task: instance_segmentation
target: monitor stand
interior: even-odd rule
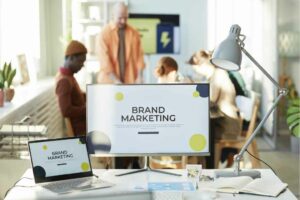
[[[182,174],[180,174],[164,171],[160,170],[152,169],[149,164],[149,156],[145,156],[145,164],[143,169],[141,169],[137,170],[124,173],[114,175],[117,176],[122,176],[132,174],[143,172],[147,172],[148,171],[160,173],[171,175],[178,176],[182,176]]]

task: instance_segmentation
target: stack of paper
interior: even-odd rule
[[[10,136],[14,135],[19,136],[28,136],[26,135],[33,136],[40,136],[45,135],[47,131],[47,127],[44,125],[11,125],[5,124],[4,126],[3,124],[0,130],[0,134],[6,136]]]

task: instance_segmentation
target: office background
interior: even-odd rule
[[[289,76],[295,85],[296,91],[300,92],[300,84],[299,39],[300,28],[299,24],[300,2],[295,0],[179,0],[175,3],[171,0],[128,0],[129,13],[168,14],[180,14],[180,54],[168,54],[177,60],[181,72],[185,75],[192,76],[192,68],[185,63],[194,52],[202,48],[212,50],[227,34],[231,25],[236,23],[242,27],[242,33],[247,35],[246,47],[270,74],[278,80],[283,76]],[[0,65],[11,61],[17,67],[16,55],[25,54],[31,81],[32,83],[55,75],[59,66],[63,64],[64,48],[67,40],[72,34],[80,39],[82,35],[72,32],[76,17],[74,8],[84,1],[68,0],[29,0],[25,1],[19,0],[0,0]],[[269,159],[268,153],[274,152],[284,146],[285,151],[289,151],[290,143],[289,139],[290,134],[285,123],[285,115],[279,108],[265,125],[261,135],[260,148],[268,150],[260,154],[261,158]],[[276,91],[274,87],[255,67],[249,60],[244,58],[241,72],[249,88],[260,94],[261,105],[260,110],[260,117],[265,114],[274,99]],[[93,77],[98,69],[99,65],[96,54],[87,63],[85,68],[77,77],[83,88],[86,83],[93,81]],[[146,67],[144,74],[145,83],[152,83],[156,81],[153,71],[157,62],[164,54],[145,55]],[[297,181],[294,176],[289,178],[295,180],[295,188],[293,192],[299,195],[299,153],[290,154],[296,164]],[[2,165],[1,170],[8,167],[19,161],[11,160]],[[14,181],[22,174],[21,169],[15,173]],[[287,39],[280,39],[283,35],[288,35]],[[16,80],[15,87],[21,87]],[[277,162],[278,167],[282,162]],[[0,112],[4,111],[1,107]],[[30,165],[25,162],[27,167]],[[106,2],[104,0],[98,2]],[[279,154],[275,154],[277,158]],[[291,43],[290,38],[293,38]]]

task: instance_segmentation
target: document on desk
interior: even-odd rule
[[[151,191],[194,191],[195,189],[192,183],[190,182],[149,182],[148,185],[148,190]]]
[[[284,183],[279,180],[278,181],[270,180],[262,178],[258,178],[253,180],[251,177],[244,176],[240,176],[242,177],[219,178],[214,182],[214,186],[215,190],[219,192],[230,193],[243,193],[260,195],[267,196],[277,197],[282,191],[286,189],[288,185]]]

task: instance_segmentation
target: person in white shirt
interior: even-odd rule
[[[160,59],[154,72],[155,76],[157,79],[157,83],[161,84],[166,83],[183,83],[192,82],[188,79],[184,78],[184,77],[178,70],[178,65],[176,61],[171,57],[165,56]],[[164,167],[168,168],[172,166],[172,167],[177,166],[181,162],[182,158],[181,156],[152,156],[151,158],[153,162],[166,163],[164,164],[165,166]]]
[[[242,130],[242,120],[239,115],[239,109],[238,109],[235,101],[236,97],[236,92],[233,84],[229,77],[228,73],[224,70],[216,67],[210,63],[211,54],[212,53],[204,50],[199,50],[191,57],[188,63],[191,64],[195,72],[205,77],[207,81],[210,85],[210,121],[212,137],[215,141],[223,138],[236,139],[240,134]],[[227,158],[228,166],[230,166],[233,160],[233,155],[237,152],[236,149],[230,148],[222,152],[223,160]]]
[[[227,72],[224,70],[216,67],[210,63],[211,53],[203,50],[199,50],[201,51],[196,52],[189,61],[196,73],[200,74],[206,78],[210,85],[210,102],[211,118],[216,118],[216,123],[214,128],[215,139],[219,139],[228,137],[233,138],[237,137],[241,131],[241,121],[239,114],[239,110],[235,102],[236,94],[234,86],[229,77]]]

